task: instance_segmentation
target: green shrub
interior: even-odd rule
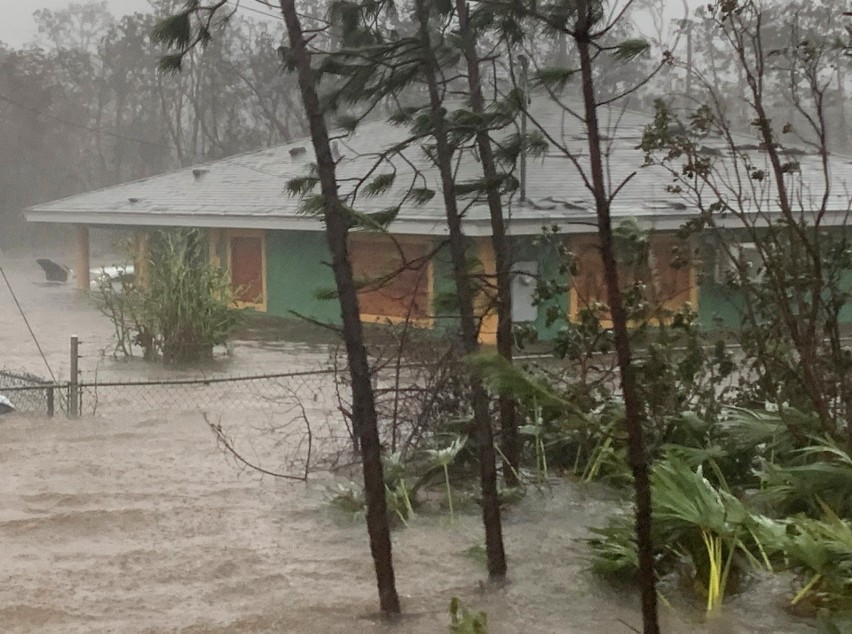
[[[182,230],[157,231],[151,238],[151,256],[147,268],[147,278],[137,283],[122,282],[121,290],[115,290],[109,280],[99,280],[99,293],[102,311],[113,321],[118,342],[115,349],[120,353],[131,356],[134,346],[141,348],[146,360],[162,359],[165,363],[181,365],[211,357],[214,346],[224,344],[240,321],[240,311],[235,309],[235,299],[227,271],[210,262],[205,241],[199,230]]]

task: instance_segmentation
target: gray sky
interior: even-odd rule
[[[20,47],[26,44],[38,44],[38,35],[32,15],[35,10],[46,8],[53,10],[61,9],[70,4],[70,0],[0,0],[0,5],[3,5],[3,18],[0,22],[0,41],[12,47]],[[130,13],[149,10],[150,6],[149,0],[107,0],[108,9],[117,17]],[[665,3],[668,14],[668,19],[681,15],[683,8],[683,0],[669,0]],[[685,0],[692,10],[702,4],[706,4],[707,0]],[[253,4],[250,0],[245,0],[245,4],[249,7]],[[77,3],[85,3],[87,0],[76,0]],[[615,0],[615,4],[619,4],[625,0]]]
[[[12,47],[18,47],[30,43],[37,43],[38,34],[32,15],[34,11],[45,8],[53,10],[61,9],[70,4],[69,0],[0,0],[0,5],[3,5],[3,17],[0,23],[0,41]],[[108,0],[107,4],[110,11],[117,17],[139,11],[146,11],[151,7],[147,0]],[[78,3],[85,3],[85,0],[77,0]]]

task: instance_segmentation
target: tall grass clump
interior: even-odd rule
[[[215,346],[224,344],[240,321],[240,312],[236,310],[235,295],[226,270],[211,262],[203,234],[197,229],[159,230],[150,237],[150,261],[144,264],[146,275],[135,282],[124,281],[118,290],[107,280],[99,284],[98,293],[102,310],[113,322],[117,336],[116,351],[130,357],[135,348],[140,348],[146,360],[161,360],[168,364],[180,365],[192,363],[211,357]]]

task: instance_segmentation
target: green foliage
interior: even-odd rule
[[[239,313],[234,310],[235,301],[227,271],[210,262],[202,233],[196,230],[162,231],[153,236],[151,246],[151,263],[149,276],[143,291],[145,299],[142,325],[150,333],[157,348],[164,361],[177,364],[193,362],[211,355],[213,346],[223,344],[239,323]]]
[[[459,436],[452,439],[451,443],[446,447],[427,450],[427,453],[435,466],[439,466],[443,471],[446,491],[446,496],[451,522],[454,518],[453,498],[449,472],[449,467],[465,446],[468,438]]]
[[[170,365],[192,363],[211,356],[214,346],[224,344],[240,322],[240,312],[235,309],[235,301],[227,271],[210,262],[203,236],[198,230],[161,230],[151,236],[151,259],[147,278],[142,283],[125,286],[118,292],[107,281],[98,285],[101,303],[124,342],[119,348],[126,354],[132,353],[132,344],[140,346],[146,359],[151,360],[159,358]]]
[[[331,506],[349,516],[355,520],[364,518],[366,514],[366,502],[361,487],[353,482],[345,484],[339,482],[330,492],[329,502]]]
[[[821,498],[825,495],[849,514],[849,478],[852,473],[847,453],[826,443],[795,449],[795,438],[778,413],[765,414],[734,409],[719,427],[707,425],[704,450],[697,446],[671,445],[654,467],[651,478],[653,507],[652,529],[656,546],[656,566],[660,575],[681,569],[677,563],[686,560],[707,599],[708,612],[719,607],[730,588],[741,589],[750,569],[780,570],[789,567],[802,581],[790,603],[812,613],[823,607],[842,612],[852,605],[852,525]],[[634,579],[638,565],[632,518],[619,513],[610,518],[605,527],[592,529],[593,536],[586,541],[592,549],[591,569],[618,580]],[[752,465],[758,455],[761,466],[745,477],[738,462],[730,462],[730,457],[743,453]],[[812,514],[789,517],[799,507]],[[737,489],[729,489],[728,482],[738,482]]]
[[[606,526],[601,528],[589,528],[594,537],[587,538],[587,542],[593,554],[590,560],[592,570],[602,575],[625,582],[631,582],[637,579],[639,566],[634,519],[626,514],[618,514],[609,518]]]
[[[760,480],[760,488],[756,495],[756,502],[763,507],[784,514],[806,513],[812,516],[818,515],[825,504],[847,517],[852,517],[852,460],[848,453],[827,439],[787,453],[783,464],[779,464],[763,456],[755,473]]]
[[[384,473],[387,510],[390,522],[406,527],[409,521],[415,517],[415,508],[418,504],[416,493],[416,488],[407,484],[408,466],[404,461],[400,452],[383,455],[382,460]],[[340,483],[330,490],[329,502],[331,506],[356,520],[364,519],[366,512],[366,501],[362,487],[352,482],[344,484]]]
[[[396,176],[394,172],[380,174],[375,177],[362,188],[366,196],[376,196],[384,193],[393,186]]]
[[[427,188],[412,188],[405,197],[411,200],[417,205],[421,205],[426,203],[433,199],[436,194],[435,190]]]
[[[806,602],[813,608],[828,607],[834,610],[852,611],[852,522],[840,518],[828,507],[824,505],[824,519],[817,520],[801,516],[794,518],[791,523],[791,531],[784,545],[784,551],[790,562],[791,568],[807,581],[790,601],[794,605]]]
[[[537,69],[532,78],[534,83],[556,91],[561,92],[570,80],[577,74],[578,70],[576,69],[559,66],[560,67],[550,67]]]
[[[768,555],[782,549],[778,542],[784,531],[783,525],[762,516],[750,513],[736,497],[711,483],[703,474],[701,466],[694,468],[675,456],[669,456],[654,466],[651,479],[653,508],[652,529],[656,546],[656,567],[661,575],[674,569],[679,561],[686,560],[707,601],[707,612],[713,612],[721,606],[732,580],[738,580],[752,567],[762,567],[759,556],[769,568]],[[627,516],[619,514],[611,518],[604,528],[592,529],[593,537],[587,540],[593,551],[592,568],[598,572],[621,579],[634,578],[638,569],[634,528]]]
[[[612,53],[615,58],[620,61],[629,61],[635,58],[648,53],[650,50],[650,43],[646,40],[642,38],[630,38],[617,43],[614,47]]]
[[[383,462],[387,504],[389,512],[393,514],[405,525],[415,516],[414,507],[415,490],[406,485],[406,465],[403,461],[400,451],[384,455]]]
[[[487,634],[488,630],[487,623],[487,615],[483,612],[473,613],[467,609],[456,596],[451,599],[449,610],[451,621],[449,628],[450,632],[458,634]]]
[[[184,50],[190,43],[192,38],[192,32],[190,18],[192,14],[192,9],[163,18],[154,28],[151,34],[152,39],[168,47],[176,47]]]

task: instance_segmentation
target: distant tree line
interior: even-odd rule
[[[0,43],[0,243],[9,247],[28,234],[21,212],[26,206],[300,137],[305,133],[303,111],[294,78],[282,72],[277,49],[283,39],[283,22],[240,10],[230,18],[230,27],[204,47],[187,55],[183,74],[159,72],[157,62],[164,49],[150,39],[156,22],[182,3],[171,0],[158,3],[156,10],[117,18],[110,13],[106,2],[71,3],[66,9],[35,11],[40,43],[16,49]]]

